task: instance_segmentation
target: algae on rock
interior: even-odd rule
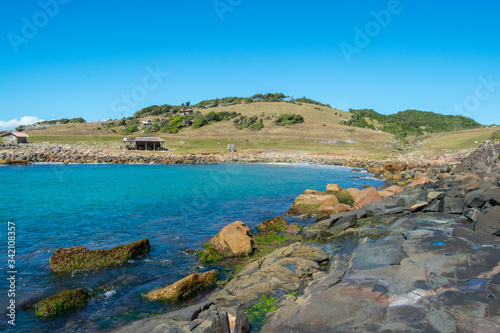
[[[58,249],[50,258],[50,266],[53,272],[71,272],[77,270],[86,270],[100,268],[124,263],[124,262],[145,254],[149,252],[150,248],[149,240],[145,238],[134,243],[118,246],[109,250],[105,250],[101,249],[97,250],[90,250],[82,246]]]

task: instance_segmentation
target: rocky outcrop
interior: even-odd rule
[[[319,247],[306,245],[301,243],[296,243],[289,246],[278,249],[263,257],[250,262],[224,286],[222,290],[211,296],[210,299],[220,306],[233,306],[238,305],[245,309],[255,304],[262,295],[275,296],[290,292],[295,292],[319,275],[323,274],[321,266],[327,263],[329,257],[327,253]]]
[[[236,221],[226,226],[206,243],[204,247],[205,249],[201,254],[202,259],[211,255],[217,254],[224,258],[242,256],[250,254],[253,250],[251,232],[250,228],[240,221]]]
[[[126,261],[148,253],[150,249],[149,240],[146,238],[139,241],[129,244],[118,246],[109,250],[100,249],[98,250],[90,250],[84,247],[80,246],[59,249],[50,257],[50,266],[53,272],[71,272],[77,270],[83,270],[96,269],[114,265],[122,264]]]
[[[187,307],[183,309],[165,314],[159,316],[141,320],[115,331],[117,333],[144,333],[157,332],[174,333],[183,332],[206,333],[248,333],[250,329],[248,319],[243,311],[236,307],[232,308],[224,308],[216,307],[212,301],[203,303]]]
[[[156,300],[173,301],[183,298],[207,287],[214,285],[220,275],[215,269],[204,273],[194,273],[166,287],[153,290],[143,295],[146,299],[156,301]]]
[[[471,224],[463,224],[464,219],[457,215],[416,213],[399,219],[388,228],[388,235],[373,241],[368,238],[358,240],[359,245],[347,256],[340,253],[333,256],[326,276],[312,282],[304,291],[303,295],[269,315],[263,328],[264,332],[286,332],[290,331],[319,332],[373,331],[386,332],[454,332],[468,325],[474,319],[486,326],[493,327],[500,313],[500,304],[495,300],[499,298],[500,264],[500,247],[496,236],[479,235],[471,230]]]
[[[69,310],[77,308],[85,305],[90,297],[88,292],[80,288],[73,290],[68,290],[56,295],[45,298],[39,302],[35,306],[35,312],[37,316],[42,317],[49,317],[57,315],[65,312]]]

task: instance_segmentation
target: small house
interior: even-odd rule
[[[129,144],[128,149],[139,150],[163,150],[163,144],[165,141],[164,139],[157,137],[136,137],[134,138],[123,138],[122,141],[123,143],[127,143]]]
[[[10,133],[9,133],[2,135],[3,141],[5,143],[11,143],[16,144],[23,143],[27,143],[27,138],[29,137],[26,133],[20,132],[12,132]]]

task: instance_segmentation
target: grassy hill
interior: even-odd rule
[[[173,152],[184,153],[191,152],[204,153],[225,152],[228,144],[235,144],[236,151],[249,153],[266,151],[285,152],[312,152],[322,154],[355,155],[371,158],[389,158],[394,154],[393,149],[394,138],[392,134],[371,129],[346,126],[340,124],[351,119],[352,113],[343,111],[319,104],[299,103],[282,102],[257,102],[236,104],[211,108],[194,108],[194,112],[205,116],[211,112],[221,112],[234,113],[244,117],[257,117],[265,126],[257,132],[247,128],[238,129],[234,123],[234,118],[207,124],[197,129],[192,127],[181,128],[176,134],[160,132],[150,133],[147,129],[148,125],[142,125],[142,121],[166,119],[172,115],[155,114],[141,115],[125,120],[136,122],[138,131],[126,135],[122,133],[130,124],[124,124],[106,128],[105,123],[71,123],[51,126],[44,129],[29,131],[30,141],[35,143],[72,144],[81,143],[96,149],[106,149],[116,151],[121,145],[122,137],[145,136],[159,136],[166,140],[164,146]],[[496,128],[479,128],[471,130],[441,134],[426,134],[417,138],[421,143],[418,148],[421,153],[440,153],[446,150],[452,151],[477,147],[476,141],[481,142],[489,137]],[[277,126],[272,123],[283,114],[303,116],[303,123],[283,126]]]

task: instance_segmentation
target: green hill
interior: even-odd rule
[[[409,135],[419,136],[428,133],[436,133],[465,130],[479,128],[483,126],[470,118],[464,116],[450,115],[444,115],[426,111],[411,110],[401,111],[395,114],[385,115],[378,113],[371,109],[348,109],[352,115],[350,119],[341,123],[344,125],[363,128],[376,129],[393,134],[399,137],[405,137]]]

